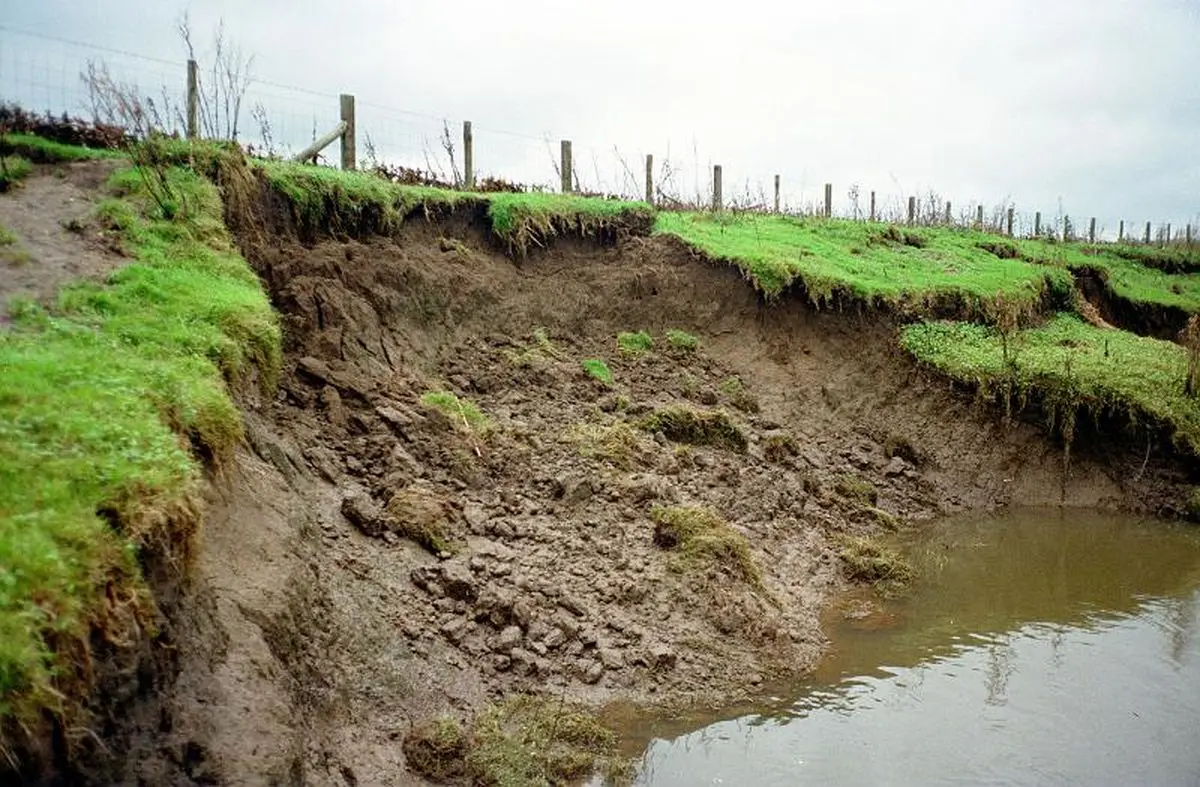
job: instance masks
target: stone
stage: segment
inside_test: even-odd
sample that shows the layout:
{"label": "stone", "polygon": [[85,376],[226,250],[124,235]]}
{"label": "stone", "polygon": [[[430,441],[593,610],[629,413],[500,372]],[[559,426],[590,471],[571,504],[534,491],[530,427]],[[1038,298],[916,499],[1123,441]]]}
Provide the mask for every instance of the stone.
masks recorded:
{"label": "stone", "polygon": [[469,625],[469,621],[463,618],[454,617],[447,621],[441,626],[440,630],[443,636],[453,644],[458,644],[462,639],[466,632]]}
{"label": "stone", "polygon": [[486,530],[486,526],[488,518],[483,507],[477,503],[467,503],[463,510],[463,517],[472,533],[478,535],[483,534]]}
{"label": "stone", "polygon": [[492,667],[498,672],[504,672],[511,668],[512,664],[512,661],[510,656],[503,654],[494,654],[492,657]]}
{"label": "stone", "polygon": [[580,641],[586,646],[593,646],[597,644],[598,640],[598,634],[593,630],[589,629],[581,633],[579,637]]}
{"label": "stone", "polygon": [[515,601],[512,605],[512,616],[516,623],[523,629],[528,630],[534,617],[533,611],[529,603],[523,599]]}
{"label": "stone", "polygon": [[529,675],[536,671],[536,667],[537,657],[529,651],[519,648],[513,648],[510,654],[514,671],[522,675]]}
{"label": "stone", "polygon": [[448,560],[441,564],[442,586],[448,596],[454,599],[470,602],[475,601],[478,595],[475,578],[464,560]]}
{"label": "stone", "polygon": [[583,604],[580,599],[573,595],[563,593],[558,600],[558,605],[580,617],[586,615],[586,608]]}
{"label": "stone", "polygon": [[543,640],[545,647],[552,650],[559,648],[567,641],[567,637],[561,628],[552,628]]}
{"label": "stone", "polygon": [[368,536],[377,537],[382,533],[383,528],[380,520],[382,511],[381,507],[364,491],[359,490],[347,494],[343,499],[341,505],[341,513],[356,527]]}
{"label": "stone", "polygon": [[904,459],[894,455],[884,470],[885,477],[894,477],[902,475],[909,469],[908,464]]}
{"label": "stone", "polygon": [[412,416],[394,407],[386,406],[380,406],[375,408],[376,414],[394,431],[400,436],[406,436],[406,431],[412,427],[414,420]]}
{"label": "stone", "polygon": [[604,672],[604,666],[599,662],[591,660],[583,670],[582,674],[582,678],[585,683],[594,684],[600,680]]}
{"label": "stone", "polygon": [[602,665],[607,669],[613,670],[620,669],[624,666],[624,658],[621,652],[614,648],[600,648],[598,651],[598,656]]}
{"label": "stone", "polygon": [[663,643],[655,643],[648,648],[649,664],[657,669],[669,670],[674,668],[677,660],[676,655],[672,649],[667,645]]}
{"label": "stone", "polygon": [[573,618],[566,615],[561,615],[556,618],[555,623],[556,627],[562,630],[568,640],[573,639],[578,635],[581,629],[581,625]]}
{"label": "stone", "polygon": [[500,634],[493,649],[499,652],[508,653],[521,643],[523,636],[521,629],[517,626],[513,625],[505,628]]}

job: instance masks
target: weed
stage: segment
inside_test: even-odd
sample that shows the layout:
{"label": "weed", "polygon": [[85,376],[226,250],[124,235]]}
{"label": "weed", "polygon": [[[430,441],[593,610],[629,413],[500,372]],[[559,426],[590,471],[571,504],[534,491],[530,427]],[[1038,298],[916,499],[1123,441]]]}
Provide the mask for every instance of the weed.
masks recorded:
{"label": "weed", "polygon": [[799,454],[799,447],[796,441],[790,434],[775,434],[767,436],[763,442],[764,458],[768,461],[776,463],[782,462]]}
{"label": "weed", "polygon": [[466,760],[470,742],[459,723],[451,718],[443,717],[431,722],[411,728],[404,738],[402,746],[407,765],[415,772],[435,781],[444,782],[462,777],[466,772]]}
{"label": "weed", "polygon": [[632,356],[637,356],[650,351],[653,346],[653,338],[648,332],[642,331],[636,332],[624,332],[619,334],[617,338],[618,349],[624,354]]}
{"label": "weed", "polygon": [[654,506],[651,515],[654,522],[654,543],[661,548],[674,551],[680,558],[679,567],[684,569],[700,567],[719,566],[731,571],[756,588],[762,588],[761,574],[752,557],[747,539],[709,509],[696,506]]}
{"label": "weed", "polygon": [[698,410],[687,406],[677,405],[658,409],[643,418],[639,425],[642,429],[663,434],[670,441],[697,445],[710,445],[740,452],[747,451],[748,441],[742,430],[735,425],[723,411]]}
{"label": "weed", "polygon": [[450,391],[430,391],[422,395],[420,402],[424,405],[440,412],[448,418],[452,424],[459,428],[465,428],[468,432],[477,433],[484,433],[490,429],[490,421],[477,405],[468,399],[459,397]]}
{"label": "weed", "polygon": [[894,532],[900,530],[903,522],[896,516],[887,511],[874,506],[869,506],[863,510],[878,524],[885,529]]}
{"label": "weed", "polygon": [[576,783],[598,772],[609,780],[618,780],[629,775],[632,765],[618,754],[618,736],[584,709],[551,700],[517,695],[491,707],[477,718],[466,760],[467,770],[474,783],[518,787],[541,785]]}
{"label": "weed", "polygon": [[543,327],[536,327],[532,333],[532,343],[525,345],[519,345],[520,351],[505,351],[510,359],[516,366],[533,366],[544,360],[560,360],[564,356],[554,345],[549,336],[547,329]]}
{"label": "weed", "polygon": [[882,591],[889,592],[898,591],[913,581],[917,574],[912,565],[895,550],[867,537],[841,536],[839,540],[840,549],[839,556],[845,565],[849,578],[856,581],[870,582]]}
{"label": "weed", "polygon": [[26,158],[19,156],[0,156],[0,193],[8,191],[32,172],[32,163]]}
{"label": "weed", "polygon": [[587,359],[580,362],[581,366],[586,373],[607,387],[613,384],[613,375],[607,364],[603,360],[597,359]]}
{"label": "weed", "polygon": [[835,491],[846,499],[858,502],[864,505],[875,506],[878,495],[876,488],[868,481],[854,474],[848,473],[840,476],[835,483]]}
{"label": "weed", "polygon": [[671,329],[666,332],[666,338],[671,348],[677,351],[684,353],[694,352],[698,346],[698,342],[697,337],[681,330]]}
{"label": "weed", "polygon": [[740,377],[734,376],[722,381],[719,388],[729,399],[730,405],[741,411],[749,413],[759,413],[760,405],[757,399],[747,391],[743,382]]}
{"label": "weed", "polygon": [[822,494],[822,489],[820,481],[817,476],[810,471],[803,471],[801,477],[802,487],[807,494],[818,497]]}
{"label": "weed", "polygon": [[638,458],[646,452],[647,446],[643,438],[627,421],[619,420],[606,425],[590,424],[576,424],[567,431],[567,438],[577,444],[580,455],[609,462],[621,469],[627,470],[633,467]]}

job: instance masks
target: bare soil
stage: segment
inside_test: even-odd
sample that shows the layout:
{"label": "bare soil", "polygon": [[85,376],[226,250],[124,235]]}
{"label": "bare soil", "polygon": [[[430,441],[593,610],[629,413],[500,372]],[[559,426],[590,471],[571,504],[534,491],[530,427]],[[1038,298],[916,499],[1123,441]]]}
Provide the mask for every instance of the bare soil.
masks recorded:
{"label": "bare soil", "polygon": [[[1073,447],[1070,466],[1037,422],[1004,423],[968,396],[918,369],[899,350],[887,315],[817,312],[793,297],[765,304],[733,268],[700,259],[666,238],[628,238],[606,247],[565,238],[517,263],[498,252],[480,215],[465,213],[409,223],[398,237],[302,244],[284,216],[238,230],[245,250],[284,318],[287,362],[279,395],[269,402],[240,391],[250,439],[236,461],[215,471],[200,556],[168,638],[177,653],[178,678],[144,697],[119,782],[133,784],[403,785],[424,783],[406,768],[401,742],[411,727],[444,714],[465,720],[506,693],[531,692],[601,706],[614,703],[684,709],[735,705],[812,667],[825,645],[818,614],[832,593],[846,586],[836,544],[838,534],[875,534],[956,511],[1022,503],[1155,510],[1182,479],[1172,465],[1113,434]],[[654,506],[707,506],[745,537],[764,582],[757,588],[726,566],[688,566],[654,543]],[[645,416],[666,405],[726,412],[747,439],[747,449],[677,443],[637,427]],[[491,423],[485,430],[422,404],[422,395],[436,389],[475,402]],[[633,329],[654,333],[656,348],[639,358],[619,353],[615,335]],[[405,535],[436,526],[455,550],[436,556]],[[700,339],[695,353],[672,352],[662,336],[674,327]],[[615,378],[610,388],[587,376],[579,362],[590,357],[606,360]],[[591,436],[624,436],[610,459],[597,454]],[[874,490],[872,502],[848,488]]]}
{"label": "bare soil", "polygon": [[[37,166],[32,174],[9,193],[0,198],[0,224],[18,237],[17,254],[0,261],[0,304],[18,296],[49,303],[63,284],[80,279],[98,279],[127,261],[95,222],[95,205],[101,194],[101,186],[119,163],[111,160],[95,160],[63,164]],[[0,327],[8,321],[6,310],[0,316]]]}

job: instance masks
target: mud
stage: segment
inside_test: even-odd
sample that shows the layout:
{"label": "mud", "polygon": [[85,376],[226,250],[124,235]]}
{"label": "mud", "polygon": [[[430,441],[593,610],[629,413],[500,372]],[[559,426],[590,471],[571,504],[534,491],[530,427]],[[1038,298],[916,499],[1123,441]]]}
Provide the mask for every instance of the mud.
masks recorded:
{"label": "mud", "polygon": [[[1074,445],[1069,463],[1038,422],[1001,423],[995,413],[915,366],[897,349],[894,324],[887,315],[814,311],[795,293],[766,304],[731,266],[710,263],[665,238],[624,237],[606,245],[564,237],[516,262],[500,252],[477,211],[407,222],[396,237],[305,242],[270,200],[235,224],[244,252],[262,278],[285,322],[286,368],[275,400],[240,391],[248,444],[234,462],[214,472],[203,543],[171,633],[179,678],[147,695],[125,764],[124,782],[148,784],[419,784],[406,770],[402,742],[409,729],[444,714],[465,720],[507,693],[530,692],[599,706],[616,701],[681,709],[734,704],[811,667],[826,646],[818,614],[830,593],[846,584],[835,541],[841,534],[866,535],[950,513],[1020,503],[1156,510],[1183,479],[1172,460],[1112,433]],[[718,563],[691,567],[654,542],[653,509],[676,505],[705,506],[747,539],[761,585]],[[725,413],[743,438],[710,444],[681,443],[645,427],[647,416],[666,406]],[[487,424],[422,402],[430,391],[449,392],[479,408]],[[653,351],[635,358],[617,351],[617,333],[644,329],[656,336]],[[689,331],[700,340],[695,352],[674,351],[663,338],[668,328]],[[581,359],[605,360],[615,380],[607,387],[582,370]]]}

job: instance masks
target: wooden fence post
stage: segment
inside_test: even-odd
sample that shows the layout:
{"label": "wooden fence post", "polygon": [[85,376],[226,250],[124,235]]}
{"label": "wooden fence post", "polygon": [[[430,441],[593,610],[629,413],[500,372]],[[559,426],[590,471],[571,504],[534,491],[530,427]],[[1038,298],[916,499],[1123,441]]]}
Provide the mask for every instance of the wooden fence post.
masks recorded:
{"label": "wooden fence post", "polygon": [[1007,210],[1007,235],[1011,237],[1013,236],[1014,224],[1014,215],[1015,209],[1011,205]]}
{"label": "wooden fence post", "polygon": [[1167,222],[1166,229],[1164,239],[1164,245],[1169,245],[1171,242],[1171,224]]}
{"label": "wooden fence post", "polygon": [[1119,222],[1118,240],[1119,244],[1124,242],[1124,226],[1125,222],[1122,218]]}
{"label": "wooden fence post", "polygon": [[1190,223],[1186,225],[1185,232],[1185,243],[1189,248],[1192,244],[1192,227]]}
{"label": "wooden fence post", "polygon": [[653,154],[647,154],[645,161],[645,200],[649,205],[654,205],[653,174]]}
{"label": "wooden fence post", "polygon": [[1041,211],[1035,212],[1034,229],[1033,235],[1035,238],[1040,237],[1041,233]]}
{"label": "wooden fence post", "polygon": [[355,113],[355,97],[350,94],[340,94],[340,107],[341,121],[345,123],[346,127],[341,137],[341,166],[343,170],[356,170],[356,136]]}
{"label": "wooden fence post", "polygon": [[463,132],[464,186],[466,190],[473,190],[475,184],[474,177],[473,150],[473,137],[472,122],[468,120],[463,122]]}
{"label": "wooden fence post", "polygon": [[947,200],[945,207],[945,214],[944,223],[949,226],[952,222],[952,206],[951,201]]}
{"label": "wooden fence post", "polygon": [[781,202],[780,197],[781,177],[779,174],[775,174],[774,179],[774,212],[778,214],[781,212]]}
{"label": "wooden fence post", "polygon": [[833,187],[831,183],[826,183],[824,186],[824,216],[828,218],[832,217],[832,189]]}
{"label": "wooden fence post", "polygon": [[573,180],[572,145],[570,140],[561,140],[560,147],[560,161],[561,191],[564,195],[573,192]]}
{"label": "wooden fence post", "polygon": [[187,62],[187,121],[187,127],[186,131],[188,139],[194,140],[199,138],[199,119],[198,66],[197,61],[190,58]]}
{"label": "wooden fence post", "polygon": [[983,219],[984,209],[981,203],[980,205],[977,206],[976,217],[976,227],[979,231],[983,229]]}
{"label": "wooden fence post", "polygon": [[908,197],[907,223],[910,225],[914,224],[916,205],[916,198],[912,196]]}
{"label": "wooden fence post", "polygon": [[875,191],[871,191],[870,195],[869,220],[873,223],[876,219],[876,195]]}
{"label": "wooden fence post", "polygon": [[1089,226],[1089,243],[1095,243],[1096,235],[1096,218],[1091,216]]}
{"label": "wooden fence post", "polygon": [[1151,222],[1147,220],[1145,227],[1144,241],[1147,245],[1151,243]]}
{"label": "wooden fence post", "polygon": [[722,175],[723,171],[721,165],[714,165],[713,170],[713,203],[712,208],[714,212],[718,212],[722,210],[723,206],[722,185]]}

